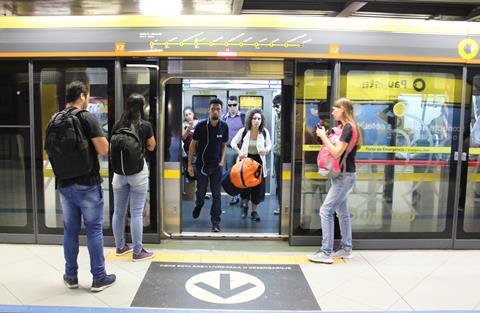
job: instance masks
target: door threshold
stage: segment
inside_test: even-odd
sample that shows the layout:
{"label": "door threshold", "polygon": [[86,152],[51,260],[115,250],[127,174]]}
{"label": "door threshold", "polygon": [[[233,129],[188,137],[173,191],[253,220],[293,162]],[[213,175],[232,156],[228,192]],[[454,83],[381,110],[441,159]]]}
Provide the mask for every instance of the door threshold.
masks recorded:
{"label": "door threshold", "polygon": [[281,235],[277,233],[235,233],[231,232],[225,233],[221,232],[217,233],[211,232],[184,232],[182,233],[171,234],[170,238],[175,239],[243,239],[241,240],[250,239],[254,240],[269,239],[269,240],[276,239],[281,240],[288,239],[288,236],[284,235]]}

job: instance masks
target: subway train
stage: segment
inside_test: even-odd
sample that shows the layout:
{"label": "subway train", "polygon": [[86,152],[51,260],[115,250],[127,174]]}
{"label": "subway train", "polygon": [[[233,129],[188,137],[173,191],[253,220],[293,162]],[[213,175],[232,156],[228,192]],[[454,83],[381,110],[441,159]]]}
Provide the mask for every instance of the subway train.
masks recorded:
{"label": "subway train", "polygon": [[[373,249],[423,248],[480,248],[480,53],[480,27],[479,23],[281,16],[191,16],[169,17],[135,16],[95,16],[91,17],[3,17],[0,21],[0,191],[0,242],[19,243],[60,243],[63,232],[62,214],[55,177],[43,147],[46,127],[51,115],[65,106],[65,85],[74,80],[85,81],[90,91],[88,110],[96,116],[106,135],[123,112],[125,99],[135,91],[146,98],[145,117],[154,127],[158,145],[156,150],[148,155],[150,187],[144,214],[144,242],[157,244],[163,239],[255,239],[288,240],[291,245],[319,245],[321,235],[319,209],[329,187],[329,181],[317,173],[316,158],[321,146],[313,132],[318,122],[330,128],[335,122],[330,115],[333,99],[342,96],[350,98],[365,141],[357,157],[358,180],[349,197],[355,247]],[[224,102],[223,113],[228,111],[227,98],[237,95],[240,111],[247,112],[255,106],[263,110],[273,142],[279,145],[280,170],[274,170],[274,152],[267,156],[266,200],[259,207],[261,222],[241,218],[241,206],[229,204],[230,196],[222,193],[222,232],[212,233],[209,226],[209,199],[199,219],[192,220],[195,182],[185,178],[183,166],[184,151],[182,144],[183,110],[189,106],[199,119],[206,118],[209,99],[218,98]],[[111,221],[114,208],[108,157],[100,158],[105,202],[105,243],[113,244]],[[278,120],[271,100],[281,94],[281,112]]]}

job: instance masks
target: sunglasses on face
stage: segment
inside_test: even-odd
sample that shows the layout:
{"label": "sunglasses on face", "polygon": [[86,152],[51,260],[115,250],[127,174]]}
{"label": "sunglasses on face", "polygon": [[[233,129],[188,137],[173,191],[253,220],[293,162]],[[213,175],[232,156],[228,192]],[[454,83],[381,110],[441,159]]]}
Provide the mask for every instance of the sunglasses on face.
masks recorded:
{"label": "sunglasses on face", "polygon": [[277,104],[275,104],[274,103],[273,108],[278,108],[281,106]]}
{"label": "sunglasses on face", "polygon": [[228,107],[237,106],[237,103],[231,103],[233,104],[228,104]]}

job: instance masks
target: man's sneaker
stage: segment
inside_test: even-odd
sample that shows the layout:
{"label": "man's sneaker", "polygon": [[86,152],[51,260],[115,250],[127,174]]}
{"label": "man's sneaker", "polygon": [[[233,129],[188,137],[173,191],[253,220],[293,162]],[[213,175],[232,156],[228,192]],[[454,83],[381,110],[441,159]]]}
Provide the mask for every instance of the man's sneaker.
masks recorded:
{"label": "man's sneaker", "polygon": [[342,248],[334,252],[333,257],[334,258],[351,259],[353,256],[353,254],[351,250],[349,251],[347,251]]}
{"label": "man's sneaker", "polygon": [[279,215],[280,213],[280,208],[278,208],[274,210],[273,213],[275,215]]}
{"label": "man's sneaker", "polygon": [[125,245],[122,249],[116,248],[116,256],[121,256],[126,254],[132,252],[133,249],[129,246],[126,243]]}
{"label": "man's sneaker", "polygon": [[239,203],[240,201],[239,197],[235,196],[236,197],[232,197],[231,201],[229,203],[230,205],[234,205]]}
{"label": "man's sneaker", "polygon": [[67,277],[64,273],[63,278],[63,280],[68,289],[75,289],[79,287],[78,282],[78,277],[71,278]]}
{"label": "man's sneaker", "polygon": [[195,219],[197,219],[199,217],[202,207],[203,206],[195,206],[195,207],[192,213],[192,217]]}
{"label": "man's sneaker", "polygon": [[259,221],[261,220],[257,212],[256,211],[252,211],[251,214],[251,219],[254,221]]}
{"label": "man's sneaker", "polygon": [[218,223],[214,223],[213,225],[212,223],[212,232],[220,232],[220,225]]}
{"label": "man's sneaker", "polygon": [[103,279],[99,280],[95,280],[92,282],[91,291],[94,292],[99,292],[113,285],[116,280],[116,275],[114,274],[109,274],[111,275],[106,275]]}
{"label": "man's sneaker", "polygon": [[211,196],[209,194],[205,194],[205,199],[209,200],[210,198],[211,200]]}
{"label": "man's sneaker", "polygon": [[333,258],[325,253],[326,252],[319,251],[318,252],[310,256],[308,256],[308,259],[313,262],[317,263],[332,264],[333,262]]}
{"label": "man's sneaker", "polygon": [[133,260],[134,262],[141,261],[151,259],[156,255],[152,252],[149,252],[142,248],[141,252],[138,254],[133,253]]}

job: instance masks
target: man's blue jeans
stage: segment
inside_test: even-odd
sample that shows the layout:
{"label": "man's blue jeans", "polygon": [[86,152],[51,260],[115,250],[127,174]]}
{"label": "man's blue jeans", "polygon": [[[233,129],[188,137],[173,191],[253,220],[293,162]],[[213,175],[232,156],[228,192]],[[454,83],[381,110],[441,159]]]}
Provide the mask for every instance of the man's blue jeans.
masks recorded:
{"label": "man's blue jeans", "polygon": [[351,217],[348,208],[348,194],[356,180],[356,173],[341,173],[339,176],[331,179],[331,186],[323,203],[320,209],[320,213],[322,229],[322,245],[320,250],[329,255],[333,252],[334,232],[334,213],[336,212],[339,220],[341,235],[341,245],[340,247],[347,251],[352,251],[352,232]]}
{"label": "man's blue jeans", "polygon": [[196,206],[203,207],[208,182],[210,179],[210,189],[212,193],[212,204],[210,212],[212,224],[217,224],[221,221],[220,217],[221,213],[221,179],[223,171],[223,167],[219,165],[213,168],[204,167],[203,172],[208,175],[203,174],[201,170],[201,165],[196,164],[196,177],[197,181],[196,198]]}
{"label": "man's blue jeans", "polygon": [[74,184],[60,189],[60,198],[63,210],[64,228],[64,241],[65,273],[67,277],[72,278],[77,277],[78,271],[77,257],[79,252],[79,235],[81,228],[81,216],[83,218],[86,229],[88,252],[89,250],[91,272],[93,276],[93,280],[101,280],[106,276],[103,249],[103,211],[104,203],[102,190],[100,185],[87,186],[83,185]]}
{"label": "man's blue jeans", "polygon": [[114,211],[112,224],[115,240],[116,248],[120,249],[125,246],[125,219],[128,205],[130,202],[131,221],[130,225],[133,247],[133,253],[137,254],[141,253],[142,248],[143,226],[143,213],[148,190],[148,168],[145,162],[143,170],[136,174],[127,176],[114,174],[112,183],[114,194]]}

